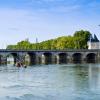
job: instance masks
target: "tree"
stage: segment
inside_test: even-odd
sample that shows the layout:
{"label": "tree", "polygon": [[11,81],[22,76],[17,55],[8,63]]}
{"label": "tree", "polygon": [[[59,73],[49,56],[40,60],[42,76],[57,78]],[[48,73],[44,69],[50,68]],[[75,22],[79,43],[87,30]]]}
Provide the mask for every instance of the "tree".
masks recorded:
{"label": "tree", "polygon": [[86,49],[87,47],[87,42],[89,38],[91,35],[92,34],[88,31],[80,30],[81,31],[76,31],[74,34],[74,36],[66,36],[58,37],[58,38],[45,41],[38,43],[30,43],[30,42],[26,40],[18,42],[17,45],[9,45],[8,44],[7,49],[16,49],[18,50],[23,49],[21,50],[26,49],[24,50],[29,49],[37,50],[35,49],[40,50],[38,49],[43,50],[41,49],[51,50],[62,49],[60,50],[67,49]]}
{"label": "tree", "polygon": [[[79,45],[82,50],[82,48],[86,49],[87,47],[87,41],[88,41],[91,34],[89,31],[80,30],[82,31],[77,31],[74,33],[74,37],[76,37],[81,38],[77,41],[79,41],[78,44],[79,42],[78,46]],[[80,44],[80,42],[81,42],[81,43]]]}

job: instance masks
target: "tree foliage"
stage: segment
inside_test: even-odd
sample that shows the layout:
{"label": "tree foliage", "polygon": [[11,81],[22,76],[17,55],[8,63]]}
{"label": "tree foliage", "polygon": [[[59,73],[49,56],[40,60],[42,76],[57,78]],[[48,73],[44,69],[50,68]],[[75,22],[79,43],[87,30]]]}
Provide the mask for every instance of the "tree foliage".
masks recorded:
{"label": "tree foliage", "polygon": [[24,50],[32,49],[35,50],[54,50],[58,49],[62,50],[67,49],[86,49],[87,47],[87,42],[91,34],[89,31],[79,30],[81,31],[76,31],[73,36],[66,36],[58,37],[58,38],[45,41],[38,43],[30,43],[30,42],[25,40],[25,41],[18,42],[16,45],[8,45],[7,48],[8,49]]}

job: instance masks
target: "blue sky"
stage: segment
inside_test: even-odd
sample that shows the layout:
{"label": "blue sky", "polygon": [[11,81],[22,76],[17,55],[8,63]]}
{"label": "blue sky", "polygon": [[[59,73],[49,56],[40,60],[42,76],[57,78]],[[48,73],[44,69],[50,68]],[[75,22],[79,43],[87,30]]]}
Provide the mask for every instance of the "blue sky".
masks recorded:
{"label": "blue sky", "polygon": [[81,30],[81,29],[90,31],[90,32],[94,34],[95,33],[98,37],[100,40],[100,34],[99,36],[100,31],[100,27],[98,26],[100,23],[100,0],[4,0],[0,1],[0,48],[4,48],[9,44],[15,44],[18,42],[27,38],[29,38],[30,42],[35,42],[36,38],[38,38],[38,41],[42,41],[58,37],[60,36],[73,35],[75,31]]}

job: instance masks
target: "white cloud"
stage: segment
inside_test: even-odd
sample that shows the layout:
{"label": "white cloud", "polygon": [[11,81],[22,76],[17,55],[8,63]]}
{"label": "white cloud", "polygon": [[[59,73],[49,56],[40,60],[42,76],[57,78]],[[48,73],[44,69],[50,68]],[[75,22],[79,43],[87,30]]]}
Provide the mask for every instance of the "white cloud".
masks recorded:
{"label": "white cloud", "polygon": [[[33,42],[35,42],[35,38],[38,37],[40,41],[43,40],[45,40],[57,37],[59,34],[56,33],[58,32],[60,33],[63,29],[61,26],[59,29],[59,27],[60,24],[57,24],[61,22],[59,22],[59,18],[57,19],[54,15],[50,15],[50,14],[34,12],[25,10],[11,9],[0,9],[0,41],[1,45],[0,43],[0,48],[4,47],[9,44],[14,44],[26,38],[28,38]],[[3,47],[2,45],[3,43]]]}
{"label": "white cloud", "polygon": [[1,44],[5,44],[5,45],[9,43],[10,44],[16,43],[16,42],[21,40],[27,37],[26,35],[25,37],[26,32],[30,31],[29,30],[29,27],[31,27],[30,24],[31,21],[28,20],[31,20],[31,17],[27,15],[29,14],[28,12],[23,10],[7,9],[0,9],[0,42]]}
{"label": "white cloud", "polygon": [[[90,26],[90,24],[88,23],[92,23],[94,24],[98,22],[96,18],[95,20],[93,17],[88,16],[88,18],[77,13],[78,10],[80,13],[81,5],[65,6],[61,5],[63,6],[50,7],[47,9],[44,8],[40,9],[41,8],[37,9],[9,9],[0,8],[0,48],[5,47],[7,43],[8,44],[14,44],[26,38],[28,38],[33,42],[35,42],[36,36],[40,41],[49,39],[54,38],[59,36],[73,34],[73,32],[79,29],[87,29],[88,31],[88,28],[94,30],[94,28]],[[76,15],[75,13],[76,11]]]}

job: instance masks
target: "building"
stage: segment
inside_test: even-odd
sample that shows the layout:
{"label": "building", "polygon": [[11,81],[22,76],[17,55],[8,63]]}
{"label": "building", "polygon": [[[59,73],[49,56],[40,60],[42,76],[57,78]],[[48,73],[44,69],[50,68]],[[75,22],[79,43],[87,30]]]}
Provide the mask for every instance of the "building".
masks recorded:
{"label": "building", "polygon": [[88,43],[87,41],[88,49],[100,49],[100,42],[95,34],[94,33],[94,38],[91,33]]}

